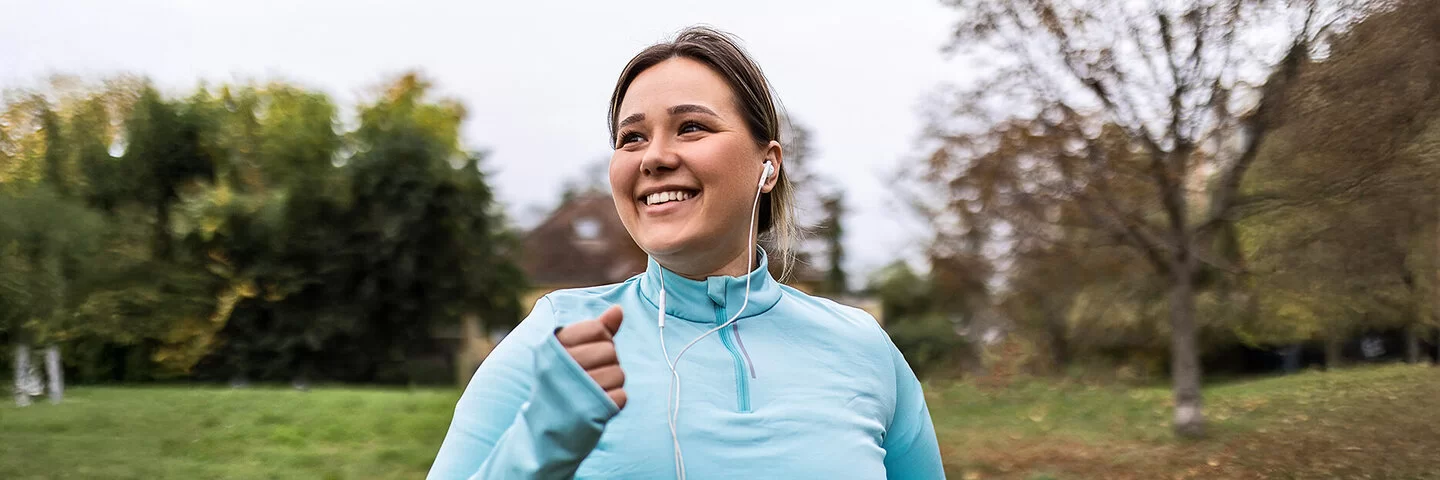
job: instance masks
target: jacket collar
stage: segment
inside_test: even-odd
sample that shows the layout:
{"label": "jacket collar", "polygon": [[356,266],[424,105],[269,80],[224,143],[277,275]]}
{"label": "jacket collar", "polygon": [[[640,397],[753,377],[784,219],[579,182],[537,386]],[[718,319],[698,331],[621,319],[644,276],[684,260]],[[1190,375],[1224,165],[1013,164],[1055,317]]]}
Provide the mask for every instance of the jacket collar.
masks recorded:
{"label": "jacket collar", "polygon": [[723,323],[733,316],[745,300],[746,278],[750,280],[750,297],[740,318],[750,317],[767,311],[777,303],[781,296],[780,284],[769,274],[768,257],[763,249],[757,249],[757,268],[745,276],[712,276],[702,280],[691,280],[662,267],[653,257],[648,258],[647,269],[640,277],[640,293],[653,306],[658,305],[662,278],[666,297],[666,315],[697,323]]}

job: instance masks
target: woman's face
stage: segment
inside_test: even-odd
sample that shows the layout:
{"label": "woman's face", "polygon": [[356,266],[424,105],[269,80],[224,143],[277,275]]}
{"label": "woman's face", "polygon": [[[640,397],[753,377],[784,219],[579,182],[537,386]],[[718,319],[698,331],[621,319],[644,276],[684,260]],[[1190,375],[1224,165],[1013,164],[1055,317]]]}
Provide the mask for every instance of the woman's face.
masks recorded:
{"label": "woman's face", "polygon": [[[613,199],[622,222],[640,247],[672,271],[698,278],[720,271],[745,252],[751,240],[747,238],[753,203],[764,160],[771,160],[778,172],[782,162],[779,144],[757,145],[724,78],[702,63],[686,58],[671,58],[645,70],[633,80],[619,106],[614,150],[609,171]],[[779,175],[773,174],[761,191],[770,191]]]}

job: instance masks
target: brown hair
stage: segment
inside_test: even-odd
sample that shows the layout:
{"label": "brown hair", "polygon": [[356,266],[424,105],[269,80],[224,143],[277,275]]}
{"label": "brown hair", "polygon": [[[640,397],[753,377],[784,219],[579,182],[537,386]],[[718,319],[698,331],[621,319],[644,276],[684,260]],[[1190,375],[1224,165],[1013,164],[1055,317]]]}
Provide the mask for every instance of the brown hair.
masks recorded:
{"label": "brown hair", "polygon": [[[610,146],[614,146],[620,104],[633,80],[642,72],[668,59],[686,58],[705,64],[724,78],[734,94],[737,105],[754,140],[761,145],[780,140],[782,118],[778,111],[772,88],[760,67],[739,44],[738,40],[729,34],[704,26],[693,26],[683,30],[672,40],[647,47],[630,60],[619,76],[609,104],[609,118]],[[787,277],[794,263],[794,246],[798,241],[799,233],[794,214],[793,188],[784,169],[779,167],[777,183],[774,188],[760,198],[758,230],[775,248],[782,262],[782,278]]]}

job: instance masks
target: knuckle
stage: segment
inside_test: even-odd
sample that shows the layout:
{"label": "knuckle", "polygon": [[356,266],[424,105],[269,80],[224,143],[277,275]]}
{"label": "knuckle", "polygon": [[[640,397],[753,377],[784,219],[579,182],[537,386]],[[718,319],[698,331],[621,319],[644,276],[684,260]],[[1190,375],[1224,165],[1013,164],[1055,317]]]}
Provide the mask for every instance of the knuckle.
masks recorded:
{"label": "knuckle", "polygon": [[586,343],[592,341],[596,336],[597,325],[594,320],[575,323],[562,328],[558,334],[562,344],[567,346]]}

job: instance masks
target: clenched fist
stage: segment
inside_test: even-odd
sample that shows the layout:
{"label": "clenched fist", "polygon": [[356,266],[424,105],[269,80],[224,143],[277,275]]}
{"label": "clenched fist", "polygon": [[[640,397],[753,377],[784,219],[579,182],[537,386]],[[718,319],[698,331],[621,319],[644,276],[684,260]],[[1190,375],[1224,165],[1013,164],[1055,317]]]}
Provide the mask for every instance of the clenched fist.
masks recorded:
{"label": "clenched fist", "polygon": [[613,338],[621,326],[623,314],[620,306],[612,306],[595,319],[580,322],[561,328],[555,335],[560,343],[572,357],[607,394],[619,408],[624,408],[627,398],[623,387],[624,381],[624,374],[619,364]]}

